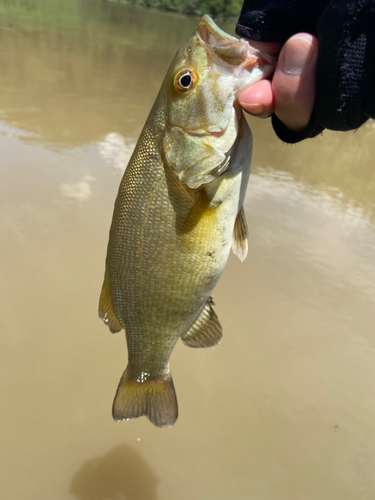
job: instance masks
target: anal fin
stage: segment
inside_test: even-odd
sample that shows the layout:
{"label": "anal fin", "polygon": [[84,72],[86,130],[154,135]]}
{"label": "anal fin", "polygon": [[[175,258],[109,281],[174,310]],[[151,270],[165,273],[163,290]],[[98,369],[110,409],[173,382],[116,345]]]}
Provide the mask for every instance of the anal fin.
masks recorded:
{"label": "anal fin", "polygon": [[243,262],[247,256],[248,250],[248,232],[244,209],[242,206],[236,218],[232,238],[232,249],[233,253],[237,255],[239,259]]}
{"label": "anal fin", "polygon": [[190,328],[181,338],[184,344],[190,347],[199,348],[214,347],[220,342],[223,332],[217,316],[212,307],[213,301],[211,297],[210,297],[199,316]]}
{"label": "anal fin", "polygon": [[114,311],[112,303],[106,277],[104,280],[99,303],[99,316],[109,328],[112,333],[117,333],[123,328],[118,319]]}

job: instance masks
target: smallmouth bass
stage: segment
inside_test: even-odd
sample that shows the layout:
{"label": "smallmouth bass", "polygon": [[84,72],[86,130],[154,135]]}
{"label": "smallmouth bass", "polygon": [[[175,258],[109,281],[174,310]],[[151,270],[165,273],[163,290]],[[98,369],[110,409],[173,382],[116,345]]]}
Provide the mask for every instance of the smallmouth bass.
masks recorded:
{"label": "smallmouth bass", "polygon": [[200,21],[197,32],[177,53],[167,73],[122,179],[115,205],[108,246],[105,275],[100,300],[99,315],[114,333],[125,329],[128,351],[128,365],[120,381],[113,405],[114,420],[130,419],[144,415],[157,427],[171,427],[178,417],[177,401],[169,365],[170,355],[179,338],[189,347],[214,347],[222,338],[222,329],[212,305],[211,293],[223,271],[231,249],[243,261],[247,252],[247,232],[243,204],[249,177],[252,148],[251,133],[236,99],[243,88],[269,75],[273,70],[275,61],[251,48],[245,40],[239,40],[223,32],[206,14]]}

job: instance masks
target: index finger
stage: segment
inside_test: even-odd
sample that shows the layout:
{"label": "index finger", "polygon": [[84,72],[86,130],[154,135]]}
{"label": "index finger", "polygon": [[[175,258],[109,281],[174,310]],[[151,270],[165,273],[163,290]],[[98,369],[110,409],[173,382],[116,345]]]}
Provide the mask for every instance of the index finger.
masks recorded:
{"label": "index finger", "polygon": [[[269,80],[262,80],[244,89],[239,98],[239,103],[245,111],[255,116],[262,118],[270,117],[274,110],[274,104],[273,93],[271,83]],[[247,40],[253,48],[268,55],[274,56],[278,54],[282,47],[282,43],[270,42],[259,42],[251,40]]]}

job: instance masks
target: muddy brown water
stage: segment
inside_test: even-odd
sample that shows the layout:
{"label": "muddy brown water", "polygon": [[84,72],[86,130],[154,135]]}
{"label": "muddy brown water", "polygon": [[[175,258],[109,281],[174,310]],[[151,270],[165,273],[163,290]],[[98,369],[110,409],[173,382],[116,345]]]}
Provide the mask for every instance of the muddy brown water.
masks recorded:
{"label": "muddy brown water", "polygon": [[213,295],[224,330],[223,342],[214,350],[192,350],[179,343],[170,360],[179,402],[180,416],[174,428],[160,431],[144,418],[118,424],[111,420],[111,406],[116,386],[127,361],[124,334],[111,335],[97,315],[109,226],[118,183],[174,51],[193,34],[198,19],[92,0],[0,2],[0,215],[1,335],[0,489],[2,498],[37,500],[175,500],[317,500],[373,500],[375,495],[375,128],[371,122],[355,133],[324,133],[321,137],[293,146],[282,144],[274,135],[269,120],[250,119],[255,142],[252,173],[245,205],[250,234],[249,255],[243,265],[233,255]]}

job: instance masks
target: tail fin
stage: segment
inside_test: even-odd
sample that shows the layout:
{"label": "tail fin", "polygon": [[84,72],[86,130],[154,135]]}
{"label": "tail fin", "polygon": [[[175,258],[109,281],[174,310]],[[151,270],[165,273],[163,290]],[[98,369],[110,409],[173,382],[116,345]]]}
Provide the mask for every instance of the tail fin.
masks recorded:
{"label": "tail fin", "polygon": [[178,416],[178,409],[176,396],[172,378],[171,376],[149,379],[143,382],[139,382],[133,378],[130,378],[125,370],[118,387],[116,395],[114,400],[112,413],[115,420],[133,419],[145,415],[156,427],[169,427],[173,426]]}

